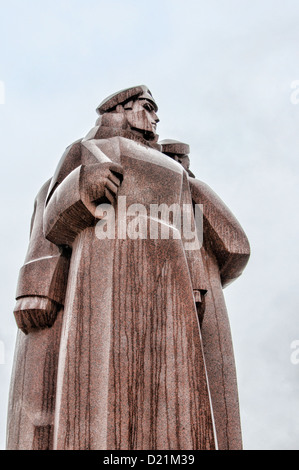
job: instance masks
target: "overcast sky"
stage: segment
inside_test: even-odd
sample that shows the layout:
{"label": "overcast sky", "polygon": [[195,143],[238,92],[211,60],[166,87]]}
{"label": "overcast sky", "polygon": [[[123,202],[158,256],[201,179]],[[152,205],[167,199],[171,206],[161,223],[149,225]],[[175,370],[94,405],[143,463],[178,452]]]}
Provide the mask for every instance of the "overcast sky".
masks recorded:
{"label": "overcast sky", "polygon": [[26,253],[34,197],[41,186],[52,174],[66,146],[86,134],[96,120],[95,108],[107,95],[124,88],[141,84],[148,84],[159,106],[158,132],[161,139],[172,138],[185,141],[191,145],[191,168],[198,178],[210,185],[231,209],[245,229],[251,244],[252,256],[244,275],[225,290],[233,337],[238,376],[244,449],[299,449],[299,366],[291,363],[291,343],[299,338],[299,230],[298,211],[299,189],[299,106],[295,89],[291,88],[299,78],[299,0],[105,0],[0,0],[0,103],[1,175],[0,195],[1,213],[1,311],[0,342],[5,346],[5,364],[0,364],[0,447],[4,449],[8,392],[16,333],[16,327],[13,316],[14,298],[18,274]]}

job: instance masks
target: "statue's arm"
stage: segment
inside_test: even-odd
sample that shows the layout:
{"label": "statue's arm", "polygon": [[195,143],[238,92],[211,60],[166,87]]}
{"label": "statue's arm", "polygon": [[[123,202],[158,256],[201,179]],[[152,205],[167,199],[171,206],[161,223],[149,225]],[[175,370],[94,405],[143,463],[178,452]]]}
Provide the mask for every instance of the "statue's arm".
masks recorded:
{"label": "statue's arm", "polygon": [[14,314],[18,327],[26,334],[32,331],[51,327],[54,323],[59,309],[59,304],[45,297],[28,296],[17,299],[14,310]]}
{"label": "statue's arm", "polygon": [[114,205],[116,195],[120,184],[122,171],[121,166],[106,158],[105,161],[96,163],[82,164],[69,173],[55,189],[47,199],[47,203],[44,213],[44,234],[47,239],[59,246],[71,246],[77,235],[85,228],[93,224],[96,214],[96,209],[99,204],[107,201]]}
{"label": "statue's arm", "polygon": [[217,260],[221,277],[222,286],[225,287],[241,275],[247,264],[250,254],[250,248],[248,240],[244,231],[237,220],[228,208],[212,189],[206,184],[194,178],[190,178],[189,180],[192,197],[194,203],[203,205],[204,223],[204,241],[213,252]]}
{"label": "statue's arm", "polygon": [[16,304],[14,310],[14,315],[18,326],[24,333],[52,326],[55,321],[58,311],[62,306],[64,302],[65,289],[67,280],[69,256],[65,250],[61,250],[55,245],[45,239],[43,232],[43,213],[46,197],[50,183],[50,179],[40,190],[35,200],[33,216],[31,222],[29,246],[27,252],[24,264],[20,270],[16,295]]}

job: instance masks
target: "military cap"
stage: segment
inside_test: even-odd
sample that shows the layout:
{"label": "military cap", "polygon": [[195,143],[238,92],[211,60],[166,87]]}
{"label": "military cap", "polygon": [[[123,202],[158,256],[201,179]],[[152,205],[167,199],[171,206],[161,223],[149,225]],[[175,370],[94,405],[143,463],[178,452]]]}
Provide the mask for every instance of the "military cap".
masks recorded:
{"label": "military cap", "polygon": [[175,154],[180,155],[188,155],[190,152],[190,148],[188,144],[176,140],[170,139],[166,139],[159,142],[162,148],[162,152],[165,153]]}
{"label": "military cap", "polygon": [[97,109],[97,113],[100,115],[110,111],[118,105],[122,104],[135,98],[142,99],[146,99],[150,101],[153,105],[156,113],[158,108],[148,87],[144,85],[140,85],[122,90],[111,95],[105,99],[101,102]]}

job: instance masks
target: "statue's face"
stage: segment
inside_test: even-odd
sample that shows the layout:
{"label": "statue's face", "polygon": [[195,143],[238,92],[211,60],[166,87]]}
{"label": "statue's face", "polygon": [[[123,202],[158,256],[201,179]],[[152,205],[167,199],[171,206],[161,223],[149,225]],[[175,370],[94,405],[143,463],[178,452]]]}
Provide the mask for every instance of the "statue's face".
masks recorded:
{"label": "statue's face", "polygon": [[144,132],[144,134],[150,138],[154,138],[156,134],[156,130],[157,124],[159,120],[155,112],[154,105],[149,100],[145,99],[138,99],[134,101],[131,108],[125,110],[126,117],[129,124],[132,129],[136,129]]}
{"label": "statue's face", "polygon": [[184,168],[185,170],[189,170],[190,166],[190,160],[188,155],[175,155],[175,160],[179,162]]}
{"label": "statue's face", "polygon": [[182,165],[185,170],[188,171],[190,168],[190,160],[188,155],[176,154],[168,152],[164,152],[164,153]]}

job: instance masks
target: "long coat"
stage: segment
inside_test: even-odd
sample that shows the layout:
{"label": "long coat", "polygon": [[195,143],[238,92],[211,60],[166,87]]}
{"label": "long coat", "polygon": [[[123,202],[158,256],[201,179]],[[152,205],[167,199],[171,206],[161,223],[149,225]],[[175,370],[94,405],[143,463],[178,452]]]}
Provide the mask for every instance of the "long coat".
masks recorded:
{"label": "long coat", "polygon": [[[195,179],[189,179],[181,166],[159,152],[125,136],[112,136],[106,133],[75,143],[66,151],[51,182],[43,188],[37,199],[38,216],[34,217],[31,244],[37,246],[40,238],[57,265],[61,257],[67,260],[65,246],[72,248],[70,267],[60,268],[68,278],[66,293],[56,300],[61,307],[54,325],[48,329],[24,334],[19,331],[11,389],[8,422],[8,448],[107,449],[213,449],[218,444],[218,448],[241,448],[241,440],[235,371],[229,327],[221,288],[237,277],[245,266],[249,255],[248,241],[234,217],[210,189]],[[124,166],[124,177],[118,196],[126,196],[126,204],[139,203],[148,208],[152,204],[179,204],[202,203],[204,208],[204,245],[201,249],[186,250],[182,237],[167,240],[131,239],[99,240],[96,235],[96,222],[80,199],[80,174],[84,165],[100,165],[110,160]],[[201,333],[193,296],[194,292],[207,292],[205,299],[206,306]],[[24,274],[24,267],[20,275],[18,297],[34,295],[28,281],[34,279],[34,274]],[[41,284],[45,289],[37,295],[52,298],[57,294],[50,269]],[[33,263],[30,248],[25,265],[40,273]],[[65,283],[60,282],[59,287],[63,292]]]}

